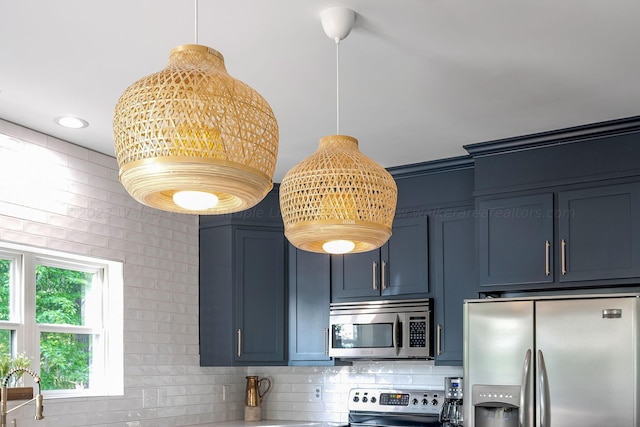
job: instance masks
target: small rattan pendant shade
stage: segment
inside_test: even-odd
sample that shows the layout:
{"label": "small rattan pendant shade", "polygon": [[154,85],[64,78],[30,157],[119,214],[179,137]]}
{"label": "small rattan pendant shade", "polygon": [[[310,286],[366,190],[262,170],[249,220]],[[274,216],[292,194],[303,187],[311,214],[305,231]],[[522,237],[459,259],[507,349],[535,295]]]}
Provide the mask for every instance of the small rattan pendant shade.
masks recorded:
{"label": "small rattan pendant shade", "polygon": [[[199,45],[183,45],[172,49],[167,69],[143,78],[126,89],[115,107],[113,125],[116,156],[120,170],[119,179],[132,197],[145,205],[172,212],[203,214],[219,214],[230,213],[250,208],[262,200],[274,185],[272,181],[278,150],[278,125],[272,110],[263,97],[246,84],[230,76],[226,71],[222,54],[208,47]],[[216,207],[202,211],[186,210],[173,203],[173,194],[178,191],[200,191],[214,194],[220,199]]]}
{"label": "small rattan pendant shade", "polygon": [[285,176],[280,185],[280,205],[287,239],[297,248],[308,251],[324,253],[323,244],[335,240],[350,240],[356,244],[352,253],[369,251],[382,246],[391,236],[397,198],[397,186],[392,176],[382,167],[361,153],[358,148],[358,141],[353,137],[342,135],[333,135],[322,138],[318,149],[315,153],[291,169]]}

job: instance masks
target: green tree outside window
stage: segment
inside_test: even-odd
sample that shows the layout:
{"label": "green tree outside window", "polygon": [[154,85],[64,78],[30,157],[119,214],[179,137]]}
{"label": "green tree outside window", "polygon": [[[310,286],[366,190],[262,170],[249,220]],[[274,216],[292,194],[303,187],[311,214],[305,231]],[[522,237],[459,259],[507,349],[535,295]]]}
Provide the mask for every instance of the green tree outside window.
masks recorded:
{"label": "green tree outside window", "polygon": [[[40,324],[84,325],[84,299],[92,283],[93,274],[89,273],[41,265],[37,265],[36,270],[36,321]],[[59,333],[41,333],[40,346],[40,372],[43,390],[54,390],[84,388],[88,388],[92,352],[91,347],[91,337],[85,334]]]}
{"label": "green tree outside window", "polygon": [[[4,320],[6,321],[10,319],[10,299],[9,301],[10,293],[10,272],[11,262],[8,260],[0,259],[0,320]],[[7,330],[0,330],[0,355],[11,355],[11,331]]]}

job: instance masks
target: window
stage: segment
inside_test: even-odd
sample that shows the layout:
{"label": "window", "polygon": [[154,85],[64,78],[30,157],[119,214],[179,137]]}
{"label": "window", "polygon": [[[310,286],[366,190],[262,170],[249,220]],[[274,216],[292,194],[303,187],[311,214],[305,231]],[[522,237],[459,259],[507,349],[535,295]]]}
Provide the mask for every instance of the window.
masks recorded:
{"label": "window", "polygon": [[[93,395],[122,395],[123,391],[122,288],[122,263],[8,244],[0,242],[0,355],[9,354],[13,355],[24,354],[32,360],[31,368],[40,373],[42,392],[49,397],[59,397]],[[31,379],[24,375],[25,385],[29,386]]]}

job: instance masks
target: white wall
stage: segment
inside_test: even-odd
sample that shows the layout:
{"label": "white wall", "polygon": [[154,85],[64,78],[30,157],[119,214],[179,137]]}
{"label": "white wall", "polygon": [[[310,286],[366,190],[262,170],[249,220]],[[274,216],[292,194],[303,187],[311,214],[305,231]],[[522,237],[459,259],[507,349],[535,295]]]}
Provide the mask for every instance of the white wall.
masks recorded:
{"label": "white wall", "polygon": [[[346,392],[353,385],[438,386],[446,374],[461,375],[461,369],[435,367],[417,363],[360,363],[344,368],[284,367],[262,368],[200,368],[198,353],[198,217],[161,212],[142,206],[130,198],[117,179],[117,165],[115,159],[0,120],[0,132],[26,141],[24,145],[0,149],[0,240],[92,256],[124,261],[124,307],[125,393],[124,397],[45,400],[45,420],[35,422],[31,405],[11,413],[9,421],[16,417],[19,427],[63,427],[84,426],[107,427],[179,427],[208,422],[241,419],[244,413],[243,398],[246,375],[266,376],[273,381],[273,389],[265,398],[262,418],[323,421],[346,421]],[[323,385],[323,398],[321,402],[312,401],[312,385]],[[230,399],[222,401],[222,388],[229,385]]]}

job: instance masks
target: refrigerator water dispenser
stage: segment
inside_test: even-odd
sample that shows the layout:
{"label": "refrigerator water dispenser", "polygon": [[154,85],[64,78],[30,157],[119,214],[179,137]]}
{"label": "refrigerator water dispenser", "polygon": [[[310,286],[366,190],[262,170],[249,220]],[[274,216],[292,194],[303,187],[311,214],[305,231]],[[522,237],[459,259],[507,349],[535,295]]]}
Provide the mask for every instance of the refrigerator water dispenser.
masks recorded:
{"label": "refrigerator water dispenser", "polygon": [[493,385],[473,385],[471,399],[473,407],[476,427],[519,427],[520,405],[521,386]]}

